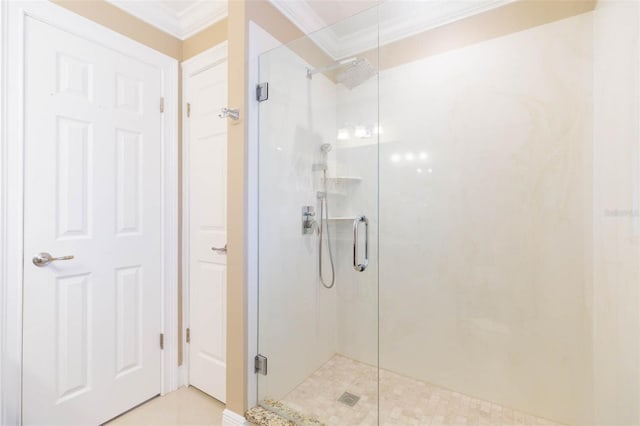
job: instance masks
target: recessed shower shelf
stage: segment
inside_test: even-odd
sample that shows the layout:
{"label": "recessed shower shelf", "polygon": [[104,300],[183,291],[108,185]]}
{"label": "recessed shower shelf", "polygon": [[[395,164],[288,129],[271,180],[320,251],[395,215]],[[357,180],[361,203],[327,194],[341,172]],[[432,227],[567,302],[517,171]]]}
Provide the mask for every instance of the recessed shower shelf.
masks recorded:
{"label": "recessed shower shelf", "polygon": [[345,183],[349,182],[356,183],[362,181],[362,177],[352,176],[333,176],[335,177],[328,176],[330,177],[326,177],[327,182]]}
{"label": "recessed shower shelf", "polygon": [[329,217],[328,220],[331,221],[354,221],[356,217],[354,216],[339,216],[337,217]]}
{"label": "recessed shower shelf", "polygon": [[351,193],[353,189],[356,185],[362,181],[362,177],[352,176],[334,176],[325,178],[326,190],[327,194],[345,196]]}

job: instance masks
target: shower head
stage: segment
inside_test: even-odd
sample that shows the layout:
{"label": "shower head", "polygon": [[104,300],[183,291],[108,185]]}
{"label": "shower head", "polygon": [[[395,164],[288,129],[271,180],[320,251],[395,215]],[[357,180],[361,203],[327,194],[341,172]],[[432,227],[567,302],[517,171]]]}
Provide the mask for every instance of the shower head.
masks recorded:
{"label": "shower head", "polygon": [[358,59],[354,57],[335,62],[332,64],[326,66],[315,68],[306,68],[306,74],[308,79],[312,79],[313,75],[318,73],[322,73],[334,70],[341,67],[351,65],[355,65]]}
{"label": "shower head", "polygon": [[375,75],[376,71],[369,61],[363,57],[352,62],[350,66],[336,76],[336,81],[342,84],[350,90],[366,81]]}
{"label": "shower head", "polygon": [[350,90],[364,82],[376,74],[376,70],[367,59],[363,58],[351,57],[353,58],[344,59],[327,66],[312,69],[307,67],[306,71],[307,79],[312,79],[313,75],[320,73],[325,73],[331,71],[337,70],[341,68],[345,68],[344,70],[336,75],[336,81],[342,84]]}
{"label": "shower head", "polygon": [[328,143],[325,143],[320,146],[321,151],[324,153],[328,153],[332,149],[332,145]]}

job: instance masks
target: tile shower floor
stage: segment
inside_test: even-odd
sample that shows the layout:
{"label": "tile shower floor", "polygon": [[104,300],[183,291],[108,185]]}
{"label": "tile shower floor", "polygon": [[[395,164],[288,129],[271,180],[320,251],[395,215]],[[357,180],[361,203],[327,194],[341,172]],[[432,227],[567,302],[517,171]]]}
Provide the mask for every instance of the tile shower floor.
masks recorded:
{"label": "tile shower floor", "polygon": [[[380,369],[380,425],[406,426],[411,425],[436,425],[495,426],[534,425],[555,426],[560,424],[514,410],[500,405],[471,397]],[[326,363],[291,392],[284,397],[282,402],[294,410],[314,418],[327,425],[349,426],[354,425],[376,425],[378,413],[377,407],[377,368],[337,355],[336,355]],[[338,400],[347,392],[360,398],[352,407]]]}

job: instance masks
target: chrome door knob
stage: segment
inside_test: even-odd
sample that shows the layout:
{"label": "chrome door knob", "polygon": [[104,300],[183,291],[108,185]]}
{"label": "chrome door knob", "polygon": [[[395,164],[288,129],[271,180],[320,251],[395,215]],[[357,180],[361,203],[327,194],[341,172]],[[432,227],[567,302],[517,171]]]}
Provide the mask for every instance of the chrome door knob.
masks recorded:
{"label": "chrome door knob", "polygon": [[34,265],[39,267],[43,267],[54,261],[69,260],[73,259],[74,257],[73,255],[58,257],[52,257],[52,255],[46,252],[41,252],[31,259]]}

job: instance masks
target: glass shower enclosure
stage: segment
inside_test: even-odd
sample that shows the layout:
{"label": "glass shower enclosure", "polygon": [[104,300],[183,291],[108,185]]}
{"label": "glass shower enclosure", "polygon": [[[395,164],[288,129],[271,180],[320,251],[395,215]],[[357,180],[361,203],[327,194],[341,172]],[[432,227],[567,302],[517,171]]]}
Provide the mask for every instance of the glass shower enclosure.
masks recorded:
{"label": "glass shower enclosure", "polygon": [[268,362],[267,375],[258,374],[257,400],[261,406],[297,424],[355,425],[640,424],[640,162],[639,135],[640,5],[625,1],[434,1],[422,2],[390,1],[261,55],[260,81],[269,82],[269,98],[259,105],[259,188],[258,351]]}

